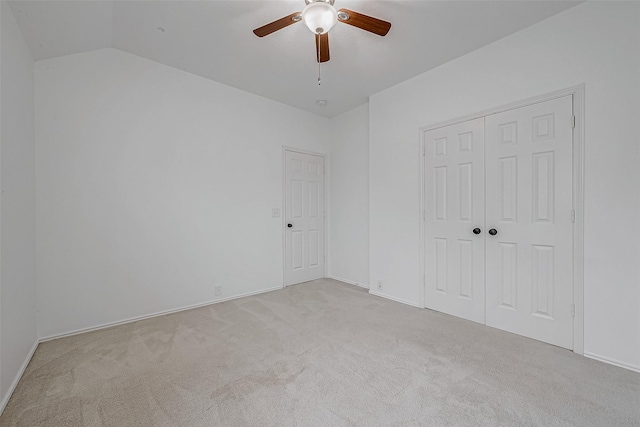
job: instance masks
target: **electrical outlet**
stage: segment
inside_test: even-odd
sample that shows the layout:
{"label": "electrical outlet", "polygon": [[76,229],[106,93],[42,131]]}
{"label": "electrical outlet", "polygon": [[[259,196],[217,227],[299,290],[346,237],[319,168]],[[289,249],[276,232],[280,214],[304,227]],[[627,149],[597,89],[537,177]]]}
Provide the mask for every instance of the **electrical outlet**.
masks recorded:
{"label": "electrical outlet", "polygon": [[377,283],[377,286],[378,290],[382,290],[383,289],[383,285],[382,281],[379,280]]}
{"label": "electrical outlet", "polygon": [[222,286],[218,285],[219,286],[215,286],[214,290],[215,296],[221,296],[222,294]]}
{"label": "electrical outlet", "polygon": [[272,208],[272,217],[276,218],[279,217],[280,217],[280,209],[278,208]]}

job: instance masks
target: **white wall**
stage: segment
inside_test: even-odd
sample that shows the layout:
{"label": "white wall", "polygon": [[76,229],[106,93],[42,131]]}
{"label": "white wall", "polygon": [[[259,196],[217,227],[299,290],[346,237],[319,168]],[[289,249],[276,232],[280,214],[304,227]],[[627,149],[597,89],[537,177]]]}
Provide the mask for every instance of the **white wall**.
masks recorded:
{"label": "white wall", "polygon": [[0,201],[0,352],[0,413],[9,398],[9,394],[37,341],[36,312],[35,195],[34,100],[34,85],[33,62],[28,49],[7,2],[0,3],[1,12],[0,109],[0,182],[1,186]]}
{"label": "white wall", "polygon": [[368,113],[368,103],[348,112],[331,119],[330,172],[330,225],[329,229],[330,255],[330,266],[329,275],[334,278],[369,288],[369,247],[368,243],[369,231],[369,202]]}
{"label": "white wall", "polygon": [[[271,218],[271,208],[282,206],[282,144],[327,153],[324,131],[329,120],[114,49],[96,51],[36,62],[36,144],[38,224],[38,287],[40,336],[45,337],[135,317],[282,286],[282,218]],[[223,296],[214,296],[214,284],[223,286]]]}
{"label": "white wall", "polygon": [[420,179],[419,127],[466,115],[582,83],[586,83],[585,195],[585,353],[640,370],[640,141],[640,30],[640,3],[588,2],[370,97],[370,171],[370,225],[370,281],[384,280],[385,295],[420,305]]}

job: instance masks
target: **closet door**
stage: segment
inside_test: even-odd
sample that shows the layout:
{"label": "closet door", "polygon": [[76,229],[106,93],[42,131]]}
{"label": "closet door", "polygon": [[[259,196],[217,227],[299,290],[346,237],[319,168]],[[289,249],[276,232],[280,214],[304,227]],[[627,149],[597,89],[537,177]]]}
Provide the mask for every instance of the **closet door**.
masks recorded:
{"label": "closet door", "polygon": [[486,241],[486,324],[501,329],[570,349],[573,347],[572,208],[572,96],[561,98],[485,117],[486,135],[485,155],[486,163]]}
{"label": "closet door", "polygon": [[427,131],[423,135],[425,154],[425,307],[474,321],[484,323],[484,232],[484,118]]}

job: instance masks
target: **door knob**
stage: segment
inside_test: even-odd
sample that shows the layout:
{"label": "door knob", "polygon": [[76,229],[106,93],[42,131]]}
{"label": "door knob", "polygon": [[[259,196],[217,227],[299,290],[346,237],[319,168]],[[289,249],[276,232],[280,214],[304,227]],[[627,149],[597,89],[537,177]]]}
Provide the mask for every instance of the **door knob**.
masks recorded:
{"label": "door knob", "polygon": [[293,227],[294,226],[290,223],[288,223],[287,226],[289,228]]}
{"label": "door knob", "polygon": [[493,236],[495,236],[497,234],[497,230],[492,228],[492,229],[489,230],[488,233]]}
{"label": "door knob", "polygon": [[474,228],[472,232],[477,235],[481,233],[481,229],[479,228]]}

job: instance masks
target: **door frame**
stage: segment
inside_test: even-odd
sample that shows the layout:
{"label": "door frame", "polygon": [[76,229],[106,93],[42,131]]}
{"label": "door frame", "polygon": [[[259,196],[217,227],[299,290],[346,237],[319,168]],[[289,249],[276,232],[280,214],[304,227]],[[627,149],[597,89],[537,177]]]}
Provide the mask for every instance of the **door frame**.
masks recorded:
{"label": "door frame", "polygon": [[282,288],[292,285],[286,285],[286,195],[286,153],[291,152],[322,157],[324,162],[324,179],[323,183],[324,189],[324,193],[323,228],[324,250],[323,252],[324,262],[323,274],[325,278],[327,277],[328,265],[328,242],[327,238],[328,234],[328,223],[327,219],[328,203],[328,157],[326,154],[284,145],[282,147],[282,191],[281,216],[282,238]]}
{"label": "door frame", "polygon": [[573,165],[573,208],[575,212],[575,220],[573,224],[573,302],[575,309],[575,315],[573,321],[573,353],[584,355],[584,137],[585,83],[578,85],[488,109],[472,114],[424,126],[419,128],[420,178],[420,231],[420,271],[422,279],[419,291],[422,308],[426,308],[426,296],[425,292],[426,280],[425,251],[425,202],[424,198],[425,184],[425,148],[424,133],[431,130],[535,104],[571,95],[573,96],[573,113],[575,117],[575,124],[573,131],[572,161]]}

